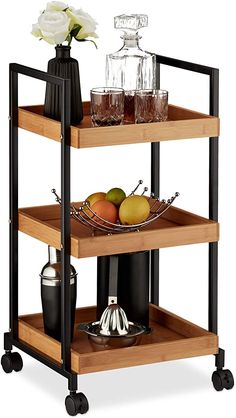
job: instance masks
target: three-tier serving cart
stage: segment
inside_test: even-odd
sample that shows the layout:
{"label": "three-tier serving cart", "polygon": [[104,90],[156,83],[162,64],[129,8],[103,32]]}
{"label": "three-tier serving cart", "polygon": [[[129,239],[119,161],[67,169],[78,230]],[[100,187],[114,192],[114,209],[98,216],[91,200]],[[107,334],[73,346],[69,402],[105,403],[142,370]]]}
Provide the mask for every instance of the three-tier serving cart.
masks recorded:
{"label": "three-tier serving cart", "polygon": [[[219,73],[217,69],[157,55],[157,65],[169,66],[204,74],[209,77],[209,115],[171,105],[169,107],[169,119],[165,122],[138,125],[134,124],[110,127],[90,128],[89,102],[84,103],[84,119],[79,126],[70,126],[70,80],[57,77],[41,71],[17,64],[10,64],[10,220],[10,330],[4,334],[4,354],[1,361],[4,372],[21,371],[23,364],[20,354],[12,351],[13,345],[67,378],[69,393],[65,400],[67,412],[71,415],[88,412],[88,402],[86,396],[77,390],[77,375],[94,372],[204,355],[215,355],[216,370],[211,377],[216,390],[231,389],[234,383],[232,373],[224,368],[224,350],[218,345],[217,326],[218,241],[219,237],[218,210],[218,144],[219,126],[218,111]],[[70,156],[71,148],[84,148],[141,143],[150,143],[151,177],[151,189],[155,196],[159,196],[160,178],[160,141],[196,138],[209,137],[209,218],[205,218],[173,206],[156,221],[138,232],[112,234],[100,233],[93,236],[90,230],[70,217]],[[149,311],[151,332],[143,335],[139,344],[129,347],[93,350],[86,334],[77,331],[77,324],[96,320],[96,306],[90,306],[76,310],[76,324],[73,342],[70,343],[70,326],[70,255],[79,258],[96,256],[101,266],[106,255],[134,252],[144,250],[151,250],[151,297]],[[44,333],[42,313],[18,316],[18,230],[60,250],[62,255],[61,277],[62,281],[61,303],[62,311],[62,334],[61,343],[48,336]],[[209,268],[208,331],[164,309],[159,306],[159,249],[167,247],[209,242]],[[59,142],[61,146],[61,208],[58,204],[36,207],[18,208],[18,127]],[[43,106],[34,106],[18,107],[18,73],[23,75],[58,85],[61,90],[61,123],[43,116]]]}

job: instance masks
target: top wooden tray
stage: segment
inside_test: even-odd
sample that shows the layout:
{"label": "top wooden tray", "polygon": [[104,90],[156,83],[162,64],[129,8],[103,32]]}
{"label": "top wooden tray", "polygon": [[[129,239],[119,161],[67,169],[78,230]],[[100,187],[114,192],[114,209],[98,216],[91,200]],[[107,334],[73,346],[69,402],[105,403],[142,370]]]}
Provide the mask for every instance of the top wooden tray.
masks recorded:
{"label": "top wooden tray", "polygon": [[[131,124],[118,126],[93,128],[91,125],[90,112],[90,102],[83,102],[84,112],[84,120],[77,126],[71,126],[71,146],[77,148],[84,148],[139,143],[156,142],[170,140],[185,139],[205,137],[215,137],[219,135],[219,118],[171,105],[169,105],[169,116],[168,121],[159,123],[141,124]],[[60,142],[61,128],[61,122],[43,116],[43,105],[37,105],[35,106],[19,107],[19,118],[18,127]]]}

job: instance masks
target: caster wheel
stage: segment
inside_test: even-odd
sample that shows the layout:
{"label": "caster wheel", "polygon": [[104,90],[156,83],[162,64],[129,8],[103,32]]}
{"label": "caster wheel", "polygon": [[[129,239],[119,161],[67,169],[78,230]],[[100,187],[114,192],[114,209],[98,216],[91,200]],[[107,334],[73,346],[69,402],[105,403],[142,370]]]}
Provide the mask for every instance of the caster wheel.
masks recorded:
{"label": "caster wheel", "polygon": [[7,373],[11,373],[13,370],[13,366],[11,357],[11,353],[7,353],[3,355],[1,359],[1,364],[4,372]]}
{"label": "caster wheel", "polygon": [[11,353],[11,354],[13,366],[13,370],[16,372],[18,372],[22,370],[23,366],[23,361],[21,356],[18,352],[15,352]]}
{"label": "caster wheel", "polygon": [[11,373],[14,369],[14,371],[19,372],[23,367],[23,362],[21,357],[19,353],[17,352],[10,352],[5,354],[4,354],[1,359],[1,364],[3,369],[5,373]]}
{"label": "caster wheel", "polygon": [[221,369],[223,370],[218,370],[213,372],[212,377],[213,387],[214,385],[215,390],[220,391],[222,391],[224,388],[228,390],[233,388],[234,384],[234,380],[233,375],[230,370],[226,369],[226,370]]}
{"label": "caster wheel", "polygon": [[70,416],[75,416],[78,414],[83,414],[87,412],[89,408],[89,404],[87,399],[85,395],[84,394],[80,392],[81,393],[76,393],[68,395],[65,400],[65,404],[67,412]]}

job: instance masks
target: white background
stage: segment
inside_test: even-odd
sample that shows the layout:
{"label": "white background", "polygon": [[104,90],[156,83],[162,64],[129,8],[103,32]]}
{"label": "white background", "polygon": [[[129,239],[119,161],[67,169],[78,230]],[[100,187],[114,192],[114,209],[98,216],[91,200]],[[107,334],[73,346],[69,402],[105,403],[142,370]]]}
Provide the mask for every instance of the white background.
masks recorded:
{"label": "white background", "polygon": [[[220,202],[221,239],[219,247],[219,324],[220,346],[226,350],[226,364],[236,375],[235,300],[235,189],[234,185],[235,173],[234,163],[235,155],[235,24],[232,1],[215,0],[144,2],[139,0],[99,1],[73,1],[75,7],[81,6],[99,22],[98,51],[90,43],[72,43],[72,56],[79,59],[83,100],[89,99],[89,88],[104,84],[105,53],[116,51],[121,45],[120,34],[113,29],[113,16],[123,13],[147,13],[149,17],[149,27],[143,30],[141,44],[143,48],[160,54],[220,68],[220,105],[221,127],[220,156]],[[211,375],[214,369],[214,357],[205,357],[84,375],[79,378],[80,388],[88,397],[90,404],[89,417],[119,417],[124,414],[170,417],[187,417],[235,415],[235,390],[218,393],[212,388]],[[6,7],[1,4],[1,113],[1,165],[1,259],[0,330],[1,334],[8,329],[8,86],[8,62],[15,62],[46,70],[47,61],[54,56],[54,48],[30,35],[31,23],[36,22],[39,12],[46,6],[42,0],[30,1],[11,1]],[[128,193],[141,177],[146,185],[150,185],[150,145],[138,145],[85,150],[72,150],[72,200],[82,200],[92,192],[106,190],[114,186],[123,187]],[[207,327],[207,244],[161,250],[161,288],[160,305],[202,326]],[[1,416],[15,417],[19,414],[27,417],[53,414],[58,417],[67,416],[64,407],[64,398],[67,394],[67,381],[23,353],[24,367],[21,373],[8,375],[0,371],[1,398],[0,407]],[[161,144],[161,197],[167,197],[178,190],[181,194],[177,205],[204,216],[208,216],[208,139],[195,139]],[[20,206],[27,206],[54,203],[50,190],[54,186],[60,191],[59,161],[60,153],[59,144],[26,132],[20,132],[19,142],[20,194]],[[47,260],[47,246],[29,237],[20,234],[20,314],[41,311],[39,271]],[[206,112],[208,111],[208,77],[166,68],[162,68],[161,87],[169,90],[171,103]],[[96,259],[71,260],[79,273],[78,296],[77,306],[96,304]],[[44,96],[44,84],[20,77],[20,104],[42,103]]]}

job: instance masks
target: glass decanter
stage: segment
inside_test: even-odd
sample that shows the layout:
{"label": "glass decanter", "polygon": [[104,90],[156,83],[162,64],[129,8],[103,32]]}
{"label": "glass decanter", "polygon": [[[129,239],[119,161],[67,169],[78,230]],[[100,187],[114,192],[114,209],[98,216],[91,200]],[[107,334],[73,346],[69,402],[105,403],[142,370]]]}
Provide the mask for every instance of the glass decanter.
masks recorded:
{"label": "glass decanter", "polygon": [[114,28],[123,30],[123,35],[120,37],[124,40],[124,44],[121,49],[114,53],[107,55],[106,60],[106,87],[119,87],[125,89],[125,122],[134,122],[134,92],[138,89],[154,89],[158,88],[157,83],[157,76],[156,55],[142,50],[139,45],[139,40],[141,37],[138,33],[138,29],[148,26],[148,16],[143,14],[135,14],[127,15],[123,14],[114,18]]}

